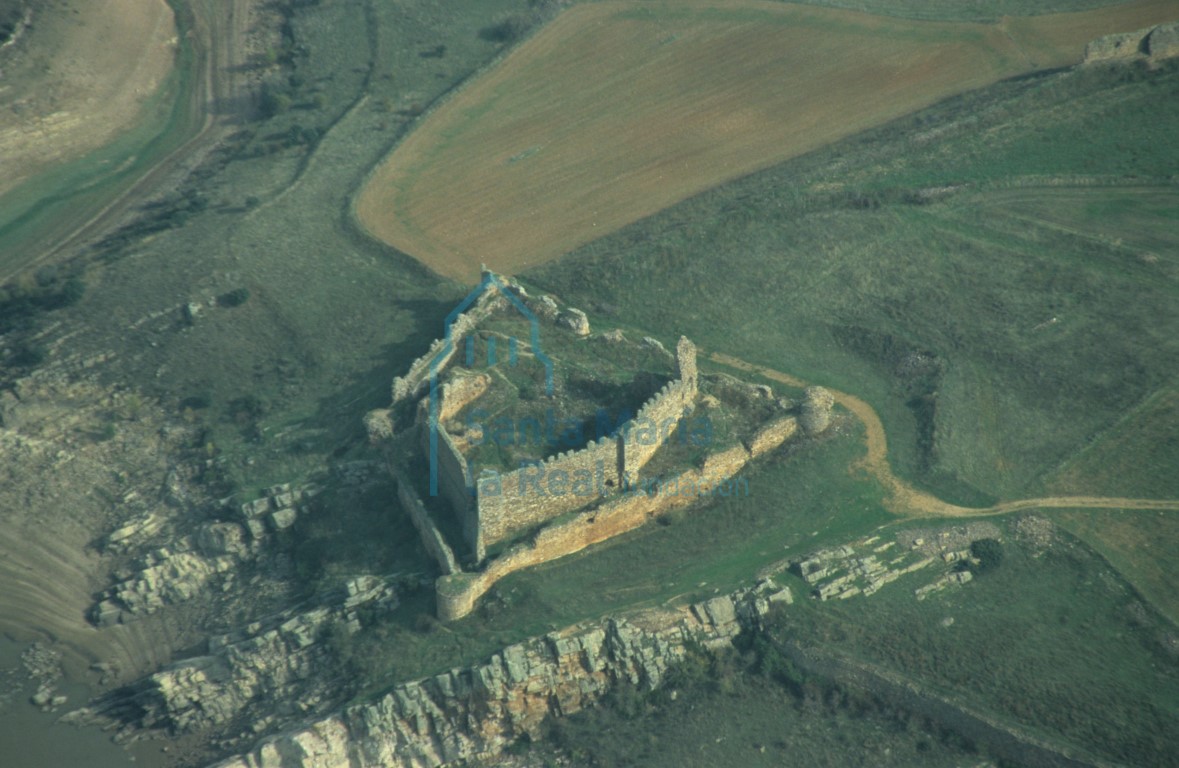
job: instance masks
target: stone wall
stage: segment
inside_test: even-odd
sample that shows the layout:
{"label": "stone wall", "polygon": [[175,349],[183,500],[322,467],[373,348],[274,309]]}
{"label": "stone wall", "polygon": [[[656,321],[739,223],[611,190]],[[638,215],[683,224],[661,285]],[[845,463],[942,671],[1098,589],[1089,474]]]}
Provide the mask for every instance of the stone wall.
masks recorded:
{"label": "stone wall", "polygon": [[598,501],[619,484],[617,439],[606,437],[592,442],[581,450],[564,452],[532,466],[526,466],[502,475],[483,475],[478,480],[477,504],[481,541],[486,546],[509,539],[548,520]]}
{"label": "stone wall", "polygon": [[680,378],[670,383],[643,405],[635,419],[623,427],[615,438],[603,437],[580,450],[565,452],[533,466],[523,467],[508,473],[494,473],[479,477],[476,503],[479,522],[479,550],[501,541],[505,541],[544,522],[594,503],[621,487],[623,473],[633,479],[658,450],[686,412],[692,409],[698,392],[695,345],[682,336],[677,348],[677,366]]}
{"label": "stone wall", "polygon": [[[636,489],[582,512],[569,521],[542,528],[530,541],[516,544],[477,573],[465,573],[439,579],[436,584],[438,618],[444,622],[460,618],[472,611],[480,598],[499,580],[516,571],[560,558],[639,527],[654,519],[671,511],[699,501],[702,495],[725,490],[724,482],[734,492],[749,493],[747,479],[731,480],[755,457],[745,446],[739,445],[724,452],[710,456],[701,470],[689,470],[666,482],[661,490],[649,493]],[[756,441],[761,455],[781,445],[796,432],[796,421],[785,417],[763,429]]]}
{"label": "stone wall", "polygon": [[440,423],[445,423],[452,419],[465,407],[486,392],[490,384],[490,377],[486,374],[455,376],[440,386],[440,401],[438,405],[438,419]]}
{"label": "stone wall", "polygon": [[462,339],[497,309],[503,307],[506,300],[501,296],[498,287],[490,284],[467,311],[456,316],[449,330],[450,340],[449,347],[444,337],[436,339],[425,354],[413,362],[404,376],[394,378],[392,386],[392,401],[394,405],[421,395],[427,385],[432,371],[440,371],[451,361],[461,345]]}
{"label": "stone wall", "polygon": [[[446,430],[441,428],[436,430],[437,438],[436,458],[438,471],[438,495],[447,500],[459,521],[464,533],[464,538],[474,550],[478,537],[478,526],[474,511],[475,506],[472,491],[474,484],[467,462]],[[424,423],[421,429],[421,444],[427,458],[431,461],[431,429]]]}
{"label": "stone wall", "polygon": [[798,420],[793,417],[784,417],[765,426],[754,435],[748,442],[747,446],[752,457],[756,458],[775,448],[794,435],[798,429]]}
{"label": "stone wall", "polygon": [[406,477],[401,472],[394,472],[399,500],[403,508],[409,513],[412,523],[419,533],[425,548],[438,564],[443,574],[449,575],[460,571],[452,549],[446,542]]}
{"label": "stone wall", "polygon": [[[686,412],[693,408],[697,392],[694,379],[691,383],[678,379],[666,385],[640,409],[634,420],[623,427],[620,434],[620,463],[623,474],[633,481],[638,477],[642,468],[655,454]],[[651,439],[650,430],[654,431],[656,439]]]}

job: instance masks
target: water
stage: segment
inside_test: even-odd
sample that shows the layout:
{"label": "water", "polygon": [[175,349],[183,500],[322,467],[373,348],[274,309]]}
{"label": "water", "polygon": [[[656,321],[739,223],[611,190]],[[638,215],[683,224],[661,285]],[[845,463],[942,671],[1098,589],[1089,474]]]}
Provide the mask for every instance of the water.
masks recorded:
{"label": "water", "polygon": [[[83,683],[66,677],[58,681],[54,695],[68,695],[68,703],[53,713],[44,713],[28,702],[36,687],[21,666],[20,657],[27,645],[0,635],[0,766],[6,768],[164,768],[167,756],[162,752],[163,741],[141,742],[125,747],[112,743],[111,734],[94,727],[81,728],[57,722],[63,714],[86,705],[89,690]],[[7,674],[15,668],[16,675]]]}

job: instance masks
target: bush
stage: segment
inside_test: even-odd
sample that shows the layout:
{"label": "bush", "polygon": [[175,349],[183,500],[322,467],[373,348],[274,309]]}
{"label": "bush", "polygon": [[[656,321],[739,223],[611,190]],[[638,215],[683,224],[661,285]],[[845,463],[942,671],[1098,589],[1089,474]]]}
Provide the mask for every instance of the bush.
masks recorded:
{"label": "bush", "polygon": [[270,118],[287,111],[291,105],[291,97],[286,93],[271,86],[265,86],[262,90],[260,101],[260,108],[262,116],[266,118]]}
{"label": "bush", "polygon": [[181,411],[186,409],[199,410],[209,408],[212,402],[210,394],[205,393],[200,393],[185,398],[180,401],[179,407]]}
{"label": "bush", "polygon": [[38,365],[44,361],[46,357],[46,352],[44,348],[36,345],[25,344],[18,347],[11,359],[11,364],[16,367],[33,367]]}
{"label": "bush", "polygon": [[528,31],[531,25],[529,18],[524,15],[514,14],[503,18],[491,25],[480,30],[479,37],[486,41],[504,44],[515,42],[524,36]]}
{"label": "bush", "polygon": [[231,291],[221,295],[217,299],[217,303],[223,307],[236,307],[245,303],[250,297],[250,291],[243,287]]}
{"label": "bush", "polygon": [[978,575],[994,570],[1001,564],[1003,557],[1003,545],[997,540],[989,537],[972,542],[970,550],[977,563],[971,565],[970,571]]}

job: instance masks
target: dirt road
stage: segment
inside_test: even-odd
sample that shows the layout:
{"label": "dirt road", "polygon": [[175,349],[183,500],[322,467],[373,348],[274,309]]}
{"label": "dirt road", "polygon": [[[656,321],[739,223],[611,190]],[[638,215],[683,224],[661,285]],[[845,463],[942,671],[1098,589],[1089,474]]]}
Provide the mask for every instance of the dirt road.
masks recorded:
{"label": "dirt road", "polygon": [[200,156],[232,130],[251,105],[247,68],[249,19],[256,0],[232,0],[228,2],[198,0],[190,4],[191,15],[177,26],[189,26],[187,35],[193,51],[192,86],[189,90],[185,119],[170,129],[175,147],[106,200],[75,207],[57,219],[51,232],[19,246],[21,253],[0,265],[0,283],[38,264],[48,263],[69,255],[69,250],[95,240],[118,225],[145,200],[167,185],[177,183]]}
{"label": "dirt road", "polygon": [[[1179,511],[1179,500],[1138,499],[1121,497],[1059,496],[1015,500],[984,508],[969,508],[948,503],[926,492],[914,488],[893,473],[888,461],[887,439],[882,422],[872,407],[855,396],[835,390],[829,390],[837,403],[855,415],[865,427],[867,450],[865,457],[856,465],[877,479],[888,492],[885,503],[889,511],[899,516],[913,518],[938,517],[974,517],[1003,514],[1028,509],[1075,508],[1155,510]],[[786,373],[755,365],[725,354],[712,353],[708,356],[714,361],[733,368],[754,373],[794,387],[806,387],[807,383]]]}

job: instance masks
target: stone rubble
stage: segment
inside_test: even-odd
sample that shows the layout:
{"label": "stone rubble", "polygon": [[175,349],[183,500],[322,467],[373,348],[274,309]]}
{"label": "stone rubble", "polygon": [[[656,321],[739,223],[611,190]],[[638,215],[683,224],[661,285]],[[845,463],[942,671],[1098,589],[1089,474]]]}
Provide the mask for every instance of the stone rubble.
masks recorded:
{"label": "stone rubble", "polygon": [[[226,725],[260,702],[280,702],[281,715],[306,715],[330,698],[315,672],[332,662],[331,652],[322,641],[331,627],[339,621],[352,633],[362,628],[359,609],[389,611],[400,604],[392,579],[363,575],[350,579],[334,604],[298,612],[287,612],[264,624],[255,622],[242,631],[210,636],[206,655],[179,661],[129,688],[116,692],[94,709],[81,710],[72,719],[78,722],[92,721],[108,708],[116,708],[130,699],[139,714],[136,724],[139,728],[165,730],[172,734],[189,733]],[[256,733],[268,727],[265,721],[249,733]]]}
{"label": "stone rubble", "polygon": [[[315,488],[293,489],[288,483],[270,487],[263,497],[239,506],[239,522],[225,521],[203,523],[193,535],[181,537],[169,546],[160,547],[143,554],[134,562],[133,572],[107,590],[90,610],[90,619],[97,627],[106,627],[154,613],[163,607],[190,600],[207,588],[218,575],[228,584],[238,565],[256,555],[267,535],[290,528],[297,519],[302,503],[316,493]],[[115,551],[126,551],[161,527],[163,521],[154,513],[148,513],[110,534],[106,540],[109,548]]]}

